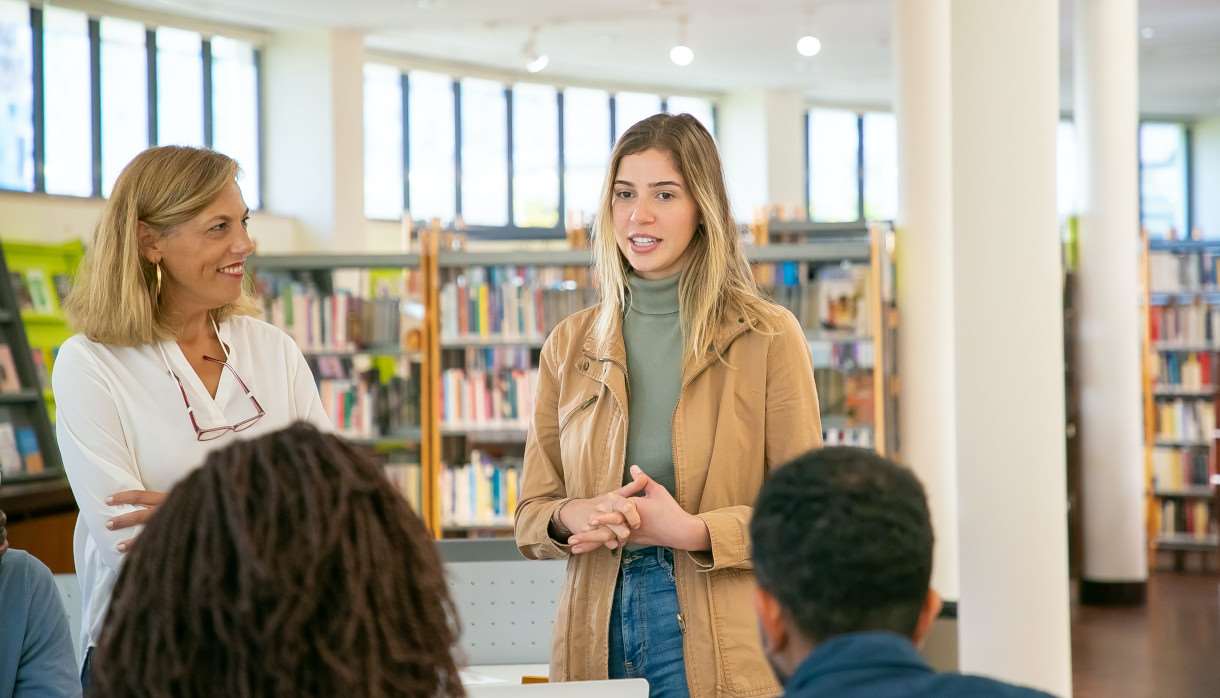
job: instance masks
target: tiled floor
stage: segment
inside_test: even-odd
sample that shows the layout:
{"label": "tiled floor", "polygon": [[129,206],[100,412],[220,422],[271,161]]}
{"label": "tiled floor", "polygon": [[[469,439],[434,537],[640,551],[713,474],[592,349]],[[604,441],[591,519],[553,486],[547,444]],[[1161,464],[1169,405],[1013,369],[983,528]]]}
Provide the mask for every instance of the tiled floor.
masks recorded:
{"label": "tiled floor", "polygon": [[1147,606],[1133,609],[1089,607],[1074,608],[1072,627],[1074,695],[1079,698],[1220,698],[1220,577],[1214,574],[1157,572],[1150,578]]}

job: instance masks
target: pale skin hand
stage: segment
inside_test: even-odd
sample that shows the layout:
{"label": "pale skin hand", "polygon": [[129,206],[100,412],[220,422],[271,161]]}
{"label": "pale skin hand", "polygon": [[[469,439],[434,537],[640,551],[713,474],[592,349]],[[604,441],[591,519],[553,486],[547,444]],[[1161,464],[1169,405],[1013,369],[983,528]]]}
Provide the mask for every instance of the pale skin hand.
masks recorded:
{"label": "pale skin hand", "polygon": [[[617,499],[604,500],[593,506],[593,512],[581,529],[572,528],[576,533],[568,540],[574,554],[590,552],[604,546],[613,549],[627,542],[645,546],[663,546],[678,550],[699,551],[710,549],[710,533],[702,520],[684,510],[664,487],[650,478],[638,465],[632,465],[630,471],[634,481],[610,494],[620,495]],[[621,494],[626,490],[634,492],[625,497]],[[599,500],[580,500],[595,502]]]}
{"label": "pale skin hand", "polygon": [[[107,505],[131,505],[143,507],[142,509],[124,514],[113,518],[107,521],[106,527],[111,530],[122,530],[147,523],[154,513],[157,506],[163,503],[166,497],[166,493],[140,490],[129,490],[116,493],[106,500]],[[119,552],[125,552],[129,551],[134,541],[134,537],[119,543],[116,547]]]}

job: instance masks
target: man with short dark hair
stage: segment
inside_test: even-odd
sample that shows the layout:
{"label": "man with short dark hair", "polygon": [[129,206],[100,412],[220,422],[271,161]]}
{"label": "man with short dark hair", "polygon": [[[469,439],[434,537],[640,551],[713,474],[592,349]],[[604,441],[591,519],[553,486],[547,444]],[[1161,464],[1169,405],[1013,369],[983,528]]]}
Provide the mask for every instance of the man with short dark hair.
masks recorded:
{"label": "man with short dark hair", "polygon": [[811,451],[779,469],[763,484],[751,522],[754,567],[759,587],[756,596],[764,647],[788,698],[821,696],[882,698],[923,697],[1029,698],[1048,694],[979,677],[934,672],[916,651],[940,610],[941,600],[929,587],[932,564],[933,535],[924,489],[911,471],[864,449],[838,447]]}

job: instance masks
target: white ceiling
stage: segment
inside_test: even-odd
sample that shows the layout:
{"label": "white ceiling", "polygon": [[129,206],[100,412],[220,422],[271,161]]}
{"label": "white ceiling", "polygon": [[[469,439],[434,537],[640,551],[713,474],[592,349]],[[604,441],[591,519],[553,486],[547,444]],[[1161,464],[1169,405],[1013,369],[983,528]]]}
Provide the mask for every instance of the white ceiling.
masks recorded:
{"label": "white ceiling", "polygon": [[[538,28],[537,47],[551,58],[546,74],[567,78],[716,92],[754,88],[798,88],[817,102],[886,107],[891,100],[891,0],[434,0],[154,0],[119,0],[127,5],[267,28],[345,27],[366,30],[369,47],[424,58],[471,63],[499,69],[520,70],[524,63],[523,49],[533,26]],[[1144,113],[1182,116],[1220,114],[1220,0],[1141,0],[1140,24],[1155,31],[1151,38],[1141,39],[1141,108]],[[1065,109],[1070,109],[1072,0],[1062,0],[1063,91]],[[688,43],[697,55],[691,67],[677,68],[666,57],[679,35],[679,16],[688,15]],[[808,30],[824,42],[821,55],[804,59],[795,52],[795,39]]]}

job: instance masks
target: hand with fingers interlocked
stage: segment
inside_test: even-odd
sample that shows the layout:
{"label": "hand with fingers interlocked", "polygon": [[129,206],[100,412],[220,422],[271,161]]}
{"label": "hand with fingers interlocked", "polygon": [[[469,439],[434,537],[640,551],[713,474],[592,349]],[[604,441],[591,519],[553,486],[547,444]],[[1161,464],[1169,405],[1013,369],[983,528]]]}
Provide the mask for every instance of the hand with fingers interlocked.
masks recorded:
{"label": "hand with fingers interlocked", "polygon": [[559,516],[564,526],[572,533],[567,539],[573,554],[584,554],[605,547],[612,550],[628,543],[645,546],[661,546],[679,550],[699,551],[710,549],[710,535],[704,522],[681,507],[668,490],[650,477],[637,465],[631,465],[632,481],[618,489],[594,499],[571,501],[560,510]]}

